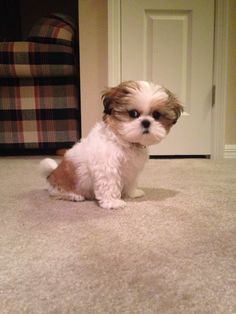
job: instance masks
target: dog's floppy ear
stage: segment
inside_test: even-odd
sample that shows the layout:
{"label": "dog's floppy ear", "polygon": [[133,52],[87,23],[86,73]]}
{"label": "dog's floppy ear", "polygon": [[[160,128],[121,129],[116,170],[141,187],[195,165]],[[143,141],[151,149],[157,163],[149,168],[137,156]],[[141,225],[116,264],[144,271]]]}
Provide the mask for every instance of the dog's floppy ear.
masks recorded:
{"label": "dog's floppy ear", "polygon": [[106,94],[103,94],[102,98],[103,102],[104,109],[103,113],[106,114],[110,115],[112,113],[111,100],[109,96],[106,96]]}
{"label": "dog's floppy ear", "polygon": [[139,88],[138,84],[134,81],[127,81],[120,83],[118,86],[109,88],[103,93],[102,98],[104,109],[104,114],[106,114],[111,115],[112,113],[113,108],[116,108],[124,106],[127,102],[127,97],[131,94],[137,89]]}
{"label": "dog's floppy ear", "polygon": [[120,89],[121,84],[116,87],[112,87],[105,90],[102,96],[102,98],[104,109],[104,114],[106,114],[111,115],[112,113],[113,108],[115,107],[121,98],[122,97],[121,88]]}
{"label": "dog's floppy ear", "polygon": [[175,119],[173,120],[173,124],[175,124],[181,115],[181,114],[184,110],[184,108],[183,106],[177,97],[170,91],[166,88],[164,88],[167,95],[168,95],[167,106],[174,111],[175,115]]}
{"label": "dog's floppy ear", "polygon": [[112,111],[112,94],[114,94],[114,92],[112,92],[113,88],[109,88],[111,89],[108,89],[103,93],[102,98],[104,109],[103,113],[106,114],[111,115]]}

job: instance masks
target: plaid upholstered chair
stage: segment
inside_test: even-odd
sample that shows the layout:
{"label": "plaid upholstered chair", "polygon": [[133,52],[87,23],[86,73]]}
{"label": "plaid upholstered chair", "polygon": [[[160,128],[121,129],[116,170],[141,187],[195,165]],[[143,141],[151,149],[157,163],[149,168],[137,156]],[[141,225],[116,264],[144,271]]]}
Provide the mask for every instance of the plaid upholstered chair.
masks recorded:
{"label": "plaid upholstered chair", "polygon": [[72,20],[67,16],[59,14],[53,14],[46,18],[42,18],[32,29],[28,38],[27,42],[0,42],[0,152],[20,151],[28,149],[39,149],[44,150],[64,148],[70,147],[80,136],[80,121],[78,75],[78,55],[76,47],[76,40],[75,29]]}

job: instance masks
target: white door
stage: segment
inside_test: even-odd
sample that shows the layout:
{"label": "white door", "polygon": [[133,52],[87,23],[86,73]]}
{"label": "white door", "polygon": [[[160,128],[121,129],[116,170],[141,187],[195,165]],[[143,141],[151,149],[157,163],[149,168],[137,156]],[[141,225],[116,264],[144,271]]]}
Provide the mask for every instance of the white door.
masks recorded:
{"label": "white door", "polygon": [[149,80],[165,86],[176,94],[184,104],[186,110],[166,139],[161,143],[151,147],[150,155],[207,155],[211,153],[211,121],[213,66],[214,7],[214,0],[121,0],[121,80]]}

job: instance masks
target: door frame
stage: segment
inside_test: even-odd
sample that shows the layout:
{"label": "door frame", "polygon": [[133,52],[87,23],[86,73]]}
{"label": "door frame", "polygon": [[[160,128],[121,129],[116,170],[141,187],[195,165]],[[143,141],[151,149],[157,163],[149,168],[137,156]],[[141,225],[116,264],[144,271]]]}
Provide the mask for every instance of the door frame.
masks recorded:
{"label": "door frame", "polygon": [[[214,98],[215,100],[212,107],[211,146],[211,159],[221,159],[224,157],[225,137],[225,116],[226,102],[227,80],[227,58],[228,34],[229,0],[215,0],[215,18],[214,45],[213,80],[212,85],[216,86]],[[114,86],[120,83],[121,77],[121,31],[120,33],[121,25],[121,0],[108,0],[108,86]]]}

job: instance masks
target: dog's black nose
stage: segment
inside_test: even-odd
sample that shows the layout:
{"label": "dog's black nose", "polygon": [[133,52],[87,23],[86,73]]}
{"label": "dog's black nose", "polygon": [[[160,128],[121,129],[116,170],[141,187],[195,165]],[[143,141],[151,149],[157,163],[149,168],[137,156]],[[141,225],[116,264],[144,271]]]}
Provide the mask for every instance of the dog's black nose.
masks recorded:
{"label": "dog's black nose", "polygon": [[149,127],[151,123],[149,120],[142,120],[142,122],[141,123],[144,128],[149,128]]}

